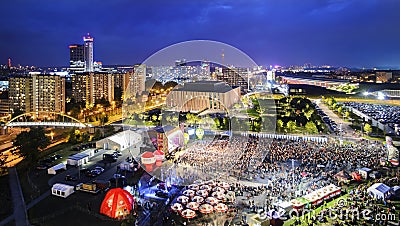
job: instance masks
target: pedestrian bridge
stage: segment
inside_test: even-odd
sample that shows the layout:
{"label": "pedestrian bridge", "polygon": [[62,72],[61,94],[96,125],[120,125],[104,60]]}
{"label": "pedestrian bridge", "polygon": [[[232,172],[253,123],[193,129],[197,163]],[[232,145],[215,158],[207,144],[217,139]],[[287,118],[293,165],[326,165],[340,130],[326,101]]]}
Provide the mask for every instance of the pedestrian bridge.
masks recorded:
{"label": "pedestrian bridge", "polygon": [[[34,127],[38,126],[45,127],[75,127],[79,128],[92,127],[91,124],[84,123],[75,118],[65,114],[58,112],[29,112],[17,116],[13,118],[4,125],[7,127]],[[37,120],[39,115],[42,120]]]}
{"label": "pedestrian bridge", "polygon": [[79,127],[77,128],[93,127],[89,124],[80,123],[74,122],[11,122],[7,124],[6,125],[6,126],[11,127],[32,127],[36,126],[49,127]]}

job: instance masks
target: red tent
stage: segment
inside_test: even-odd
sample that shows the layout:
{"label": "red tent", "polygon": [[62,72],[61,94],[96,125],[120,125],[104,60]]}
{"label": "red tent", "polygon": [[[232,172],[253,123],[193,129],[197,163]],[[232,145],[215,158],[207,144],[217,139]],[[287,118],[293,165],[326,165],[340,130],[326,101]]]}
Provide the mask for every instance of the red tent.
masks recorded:
{"label": "red tent", "polygon": [[132,195],[127,191],[120,188],[115,188],[108,191],[101,205],[100,209],[100,213],[108,216],[112,218],[116,218],[123,217],[129,214],[131,211],[133,207],[134,201]]}
{"label": "red tent", "polygon": [[356,172],[353,172],[351,175],[354,180],[357,181],[361,181],[361,179],[362,179],[360,174]]}

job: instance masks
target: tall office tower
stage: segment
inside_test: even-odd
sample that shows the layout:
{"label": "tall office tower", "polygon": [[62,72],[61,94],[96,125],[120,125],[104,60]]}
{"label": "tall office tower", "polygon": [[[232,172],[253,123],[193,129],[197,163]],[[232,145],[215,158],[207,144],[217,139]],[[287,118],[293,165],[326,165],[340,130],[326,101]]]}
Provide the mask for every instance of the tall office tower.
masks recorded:
{"label": "tall office tower", "polygon": [[87,107],[93,106],[97,100],[104,99],[110,102],[114,100],[114,75],[109,73],[93,73],[85,72],[83,73],[79,73],[72,75],[72,96],[76,102],[84,102]]}
{"label": "tall office tower", "polygon": [[89,32],[87,35],[83,37],[84,45],[84,58],[85,68],[85,72],[92,72],[94,71],[94,67],[93,48],[93,44],[94,38],[90,36]]}
{"label": "tall office tower", "polygon": [[19,110],[25,112],[35,112],[38,117],[46,114],[43,112],[56,112],[65,113],[65,77],[58,75],[53,75],[34,73],[29,75],[14,77],[10,78],[9,83],[9,93],[10,109],[15,110]]}
{"label": "tall office tower", "polygon": [[32,108],[32,100],[31,96],[32,90],[32,80],[30,76],[26,75],[20,75],[18,76],[14,76],[9,78],[9,97],[10,111],[14,112],[14,111],[18,110],[24,112],[30,112]]}
{"label": "tall office tower", "polygon": [[83,71],[85,68],[85,60],[84,49],[84,45],[76,44],[74,44],[69,46],[70,54],[70,70],[75,71]]}

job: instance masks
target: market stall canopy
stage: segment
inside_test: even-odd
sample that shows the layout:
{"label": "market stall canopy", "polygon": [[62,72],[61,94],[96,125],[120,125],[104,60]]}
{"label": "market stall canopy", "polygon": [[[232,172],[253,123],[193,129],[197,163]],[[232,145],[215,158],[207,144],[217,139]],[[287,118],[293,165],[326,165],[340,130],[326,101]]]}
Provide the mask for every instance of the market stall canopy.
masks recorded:
{"label": "market stall canopy", "polygon": [[377,199],[385,199],[391,190],[392,189],[388,186],[382,183],[376,183],[367,189],[368,194],[373,197]]}

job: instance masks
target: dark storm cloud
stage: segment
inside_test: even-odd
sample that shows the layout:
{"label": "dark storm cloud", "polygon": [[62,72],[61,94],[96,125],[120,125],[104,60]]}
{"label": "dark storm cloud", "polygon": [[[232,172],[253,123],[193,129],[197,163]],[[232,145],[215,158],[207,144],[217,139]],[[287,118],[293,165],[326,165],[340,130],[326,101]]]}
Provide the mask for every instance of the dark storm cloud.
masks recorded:
{"label": "dark storm cloud", "polygon": [[277,1],[273,0],[247,1],[136,1],[128,0],[96,1],[66,0],[62,1],[46,0],[36,1],[19,0],[3,2],[0,17],[0,61],[5,62],[8,57],[12,57],[14,63],[44,65],[68,65],[68,44],[82,42],[82,36],[89,31],[95,38],[95,59],[100,60],[107,64],[128,64],[141,62],[158,50],[175,43],[195,39],[208,39],[224,42],[243,50],[259,64],[281,64],[286,65],[307,63],[359,66],[391,65],[400,67],[400,29],[398,29],[400,21],[400,2],[395,0],[333,0]]}

